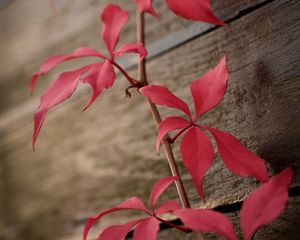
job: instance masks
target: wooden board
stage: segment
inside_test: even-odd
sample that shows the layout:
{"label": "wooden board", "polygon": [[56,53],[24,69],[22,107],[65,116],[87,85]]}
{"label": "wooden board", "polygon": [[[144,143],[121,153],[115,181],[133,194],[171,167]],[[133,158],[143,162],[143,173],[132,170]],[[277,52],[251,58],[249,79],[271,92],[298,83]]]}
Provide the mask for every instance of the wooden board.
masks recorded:
{"label": "wooden board", "polygon": [[[130,11],[130,18],[121,36],[121,42],[132,42],[136,41],[135,26],[135,7],[131,0],[98,1],[90,0],[86,1],[74,0],[65,0],[61,2],[57,1],[57,16],[53,15],[49,1],[29,0],[31,1],[16,1],[1,11],[0,17],[2,37],[0,49],[2,53],[2,57],[0,60],[0,114],[6,112],[27,102],[34,101],[29,97],[28,90],[28,83],[34,71],[37,71],[43,59],[50,55],[68,53],[81,46],[89,46],[103,51],[103,42],[100,36],[101,25],[99,21],[99,10],[108,2],[121,4],[122,7]],[[196,36],[213,28],[213,26],[208,24],[194,23],[175,16],[167,7],[163,0],[157,0],[154,5],[161,17],[161,21],[150,16],[146,18],[147,23],[146,32],[147,43],[150,47],[151,55],[158,55],[163,51],[175,46],[188,39]],[[224,1],[214,1],[213,5],[218,16],[225,20],[233,19],[240,15],[240,12],[246,11],[266,1],[262,0],[245,0],[241,1],[229,0]],[[55,78],[56,74],[52,73],[47,76],[38,86],[38,90],[44,89],[49,82]],[[74,63],[70,64],[65,64],[63,70],[67,67],[75,67]],[[177,34],[176,38],[172,37],[172,33]],[[11,91],[9,95],[5,94],[7,90]],[[184,32],[177,33],[181,28]],[[28,106],[23,106],[24,109],[28,109]],[[174,39],[178,39],[175,44]],[[173,38],[171,42],[169,37]],[[22,19],[18,18],[22,15]]]}
{"label": "wooden board", "polygon": [[[300,214],[300,197],[295,197],[289,200],[289,204],[287,208],[283,214],[277,219],[270,224],[258,230],[253,239],[254,240],[265,240],[265,239],[269,240],[290,239],[299,239],[296,237],[300,235],[300,231],[298,227],[300,223],[299,213]],[[168,239],[180,240],[178,239],[190,240],[194,239],[192,234],[187,235],[179,232],[175,230],[166,230],[161,232],[159,236],[159,240],[170,240]],[[238,212],[234,212],[227,215],[233,223],[240,239],[242,239],[242,233],[240,228],[239,223],[240,222]],[[222,239],[221,237],[214,234],[210,234],[206,233],[208,234],[204,234],[206,240],[211,240]]]}
{"label": "wooden board", "polygon": [[[0,159],[6,159],[0,162],[0,175],[2,187],[0,191],[1,205],[0,212],[5,218],[0,225],[12,225],[19,224],[17,230],[29,239],[50,238],[53,233],[71,235],[73,227],[71,223],[80,223],[87,216],[118,203],[128,197],[134,195],[147,199],[151,185],[157,179],[169,173],[168,168],[163,155],[157,157],[154,150],[155,128],[147,109],[147,105],[141,96],[134,94],[133,99],[125,101],[122,92],[126,85],[120,78],[115,87],[103,95],[88,112],[81,114],[81,110],[88,99],[88,89],[83,89],[73,100],[49,113],[38,143],[37,153],[31,153],[30,140],[32,128],[32,115],[24,115],[18,119],[18,110],[25,106],[15,109],[15,115],[6,115],[2,118],[0,132],[1,136]],[[297,169],[294,184],[299,184],[299,124],[297,116],[299,95],[299,74],[297,70],[299,63],[299,13],[300,4],[296,1],[273,1],[232,22],[228,26],[211,31],[173,50],[150,61],[148,71],[152,82],[166,84],[180,96],[191,101],[188,90],[188,84],[216,64],[221,51],[227,51],[230,73],[229,90],[221,104],[202,119],[203,123],[231,132],[251,149],[266,159],[271,172],[277,172],[285,166],[293,163]],[[207,206],[213,207],[242,200],[247,193],[257,186],[257,182],[252,179],[237,178],[225,169],[220,160],[216,158],[216,163],[207,175],[204,184],[207,196]],[[181,169],[190,198],[194,206],[202,205],[188,176],[181,165]],[[104,221],[104,226],[111,221],[122,221],[133,216],[126,215]],[[176,193],[173,188],[166,195],[175,199]],[[178,160],[178,146],[175,147]],[[29,104],[35,105],[36,99]],[[164,115],[169,114],[163,110]]]}

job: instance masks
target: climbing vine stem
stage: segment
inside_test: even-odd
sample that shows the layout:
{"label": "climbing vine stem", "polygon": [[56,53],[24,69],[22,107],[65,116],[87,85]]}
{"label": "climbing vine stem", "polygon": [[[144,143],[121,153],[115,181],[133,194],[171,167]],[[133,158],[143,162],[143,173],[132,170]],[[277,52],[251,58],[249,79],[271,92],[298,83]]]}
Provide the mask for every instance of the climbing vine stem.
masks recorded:
{"label": "climbing vine stem", "polygon": [[[171,139],[167,135],[162,141],[162,142],[166,156],[172,175],[178,177],[179,180],[176,181],[176,186],[177,190],[181,203],[184,208],[190,208],[191,206],[188,199],[181,177],[177,166],[171,145]],[[137,38],[137,43],[142,43],[145,47],[145,17],[143,12],[140,12],[138,8],[136,10]],[[138,79],[141,84],[145,86],[149,84],[148,83],[146,68],[146,58],[139,62],[138,67]],[[147,98],[150,108],[150,110],[155,121],[157,129],[161,121],[161,117],[159,112],[155,104],[154,104]],[[195,236],[197,240],[205,240],[200,232],[195,232]]]}

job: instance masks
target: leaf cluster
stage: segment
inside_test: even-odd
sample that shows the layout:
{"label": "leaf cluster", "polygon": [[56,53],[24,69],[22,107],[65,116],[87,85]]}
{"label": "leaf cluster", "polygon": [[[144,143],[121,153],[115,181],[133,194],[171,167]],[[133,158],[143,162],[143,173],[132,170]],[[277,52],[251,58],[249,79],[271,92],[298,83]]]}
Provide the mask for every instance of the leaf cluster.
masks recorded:
{"label": "leaf cluster", "polygon": [[[70,54],[53,56],[46,59],[39,70],[33,76],[30,87],[31,93],[38,78],[44,75],[60,63],[81,57],[95,57],[98,61],[74,70],[62,73],[48,88],[40,99],[40,106],[34,117],[34,130],[32,143],[34,147],[48,110],[71,97],[80,82],[91,86],[92,90],[91,98],[84,109],[89,108],[103,91],[112,87],[116,78],[116,69],[122,74],[132,87],[138,88],[140,93],[150,100],[153,104],[176,109],[184,114],[166,117],[159,125],[156,146],[158,153],[163,139],[176,132],[170,140],[173,144],[180,139],[180,151],[184,165],[192,178],[200,197],[205,198],[202,182],[204,176],[213,163],[214,155],[214,149],[208,134],[212,136],[217,146],[218,151],[226,167],[239,176],[251,176],[262,182],[261,186],[247,197],[243,204],[240,214],[241,226],[245,240],[250,240],[257,229],[264,225],[268,224],[280,215],[284,209],[288,200],[288,189],[292,180],[293,172],[291,168],[287,168],[277,175],[270,178],[264,160],[246,148],[231,134],[200,123],[201,117],[216,106],[222,99],[226,92],[229,73],[226,61],[226,56],[222,57],[218,65],[199,78],[191,82],[190,91],[194,105],[194,115],[186,102],[173,94],[166,86],[156,85],[149,85],[145,86],[138,80],[132,78],[114,59],[128,53],[137,53],[141,62],[147,55],[147,51],[142,43],[126,43],[117,49],[120,33],[128,18],[128,12],[113,4],[108,4],[100,15],[103,26],[102,37],[110,56],[104,55],[94,49],[83,47],[77,49]],[[150,208],[148,209],[143,201],[137,197],[133,197],[116,206],[88,219],[84,229],[83,238],[85,240],[92,226],[108,214],[119,211],[132,210],[141,211],[145,217],[120,225],[109,226],[98,235],[98,240],[124,240],[128,232],[134,228],[133,240],[156,240],[160,223],[164,223],[184,232],[193,231],[212,232],[231,240],[236,240],[237,236],[230,220],[227,216],[209,209],[201,209],[183,208],[175,201],[169,200],[156,207],[157,198],[173,183],[180,180],[178,176],[160,178],[153,186],[149,202]],[[166,0],[168,7],[177,15],[192,20],[206,22],[219,25],[225,25],[213,13],[209,0]],[[158,17],[151,0],[135,0],[139,11]],[[166,213],[172,214],[181,220],[184,226],[177,226],[163,218]]]}

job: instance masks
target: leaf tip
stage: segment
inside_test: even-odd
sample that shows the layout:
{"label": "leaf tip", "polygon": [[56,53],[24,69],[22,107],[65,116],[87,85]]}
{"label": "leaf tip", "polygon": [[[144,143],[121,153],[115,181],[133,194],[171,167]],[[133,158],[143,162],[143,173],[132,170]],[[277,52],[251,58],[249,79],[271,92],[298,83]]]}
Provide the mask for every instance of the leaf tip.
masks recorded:
{"label": "leaf tip", "polygon": [[33,152],[36,152],[35,144],[33,142],[32,144],[32,148]]}
{"label": "leaf tip", "polygon": [[160,154],[160,142],[157,142],[156,145],[156,151],[159,156]]}
{"label": "leaf tip", "polygon": [[35,87],[35,83],[37,80],[39,76],[39,73],[35,73],[32,78],[29,85],[29,90],[31,97],[33,95],[34,87]]}

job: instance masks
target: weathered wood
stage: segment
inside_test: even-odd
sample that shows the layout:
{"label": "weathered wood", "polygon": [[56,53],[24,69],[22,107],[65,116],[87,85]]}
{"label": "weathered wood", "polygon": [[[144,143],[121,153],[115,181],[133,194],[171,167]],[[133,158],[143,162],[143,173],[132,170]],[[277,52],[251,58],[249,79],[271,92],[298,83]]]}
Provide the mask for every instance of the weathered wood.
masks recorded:
{"label": "weathered wood", "polygon": [[[300,215],[300,200],[299,196],[290,199],[289,203],[287,208],[281,216],[270,224],[258,230],[253,240],[269,240],[292,239],[298,239],[300,232],[299,226],[300,222],[299,213]],[[188,240],[193,240],[192,236],[188,236],[175,230],[167,230],[161,232],[159,236],[159,240],[167,240],[172,239],[177,240],[181,239]],[[227,215],[232,221],[239,236],[242,240],[242,233],[239,225],[240,223],[238,212],[234,212]],[[209,240],[224,239],[214,234],[205,234],[205,238]]]}
{"label": "weathered wood", "polygon": [[[2,34],[0,50],[2,54],[0,61],[0,113],[8,112],[7,110],[20,105],[27,101],[32,102],[28,94],[28,84],[33,72],[37,70],[42,60],[50,54],[61,54],[69,52],[81,46],[88,46],[103,50],[103,42],[100,37],[100,32],[99,11],[107,2],[118,3],[130,11],[131,17],[121,36],[121,42],[135,41],[135,28],[134,5],[131,0],[99,1],[96,4],[93,0],[83,1],[64,1],[61,3],[57,2],[58,13],[57,17],[53,15],[48,1],[31,0],[29,1],[16,1],[0,13],[0,28]],[[148,45],[152,45],[150,53],[152,57],[158,55],[162,52],[175,46],[214,27],[208,24],[194,23],[175,16],[167,7],[163,0],[159,0],[155,2],[155,6],[161,17],[161,21],[151,16],[147,16],[147,21],[146,36]],[[241,1],[229,0],[224,1],[213,1],[213,5],[215,9],[216,15],[225,20],[235,19],[242,12],[252,8],[260,3],[267,2],[266,0],[245,0]],[[55,78],[56,74],[51,73],[38,85],[38,90],[44,89],[46,84]],[[77,66],[73,64],[63,65],[64,67]],[[10,95],[6,94],[6,89],[10,89]],[[19,15],[22,15],[22,21],[20,21]],[[161,41],[156,41],[163,38],[167,38]],[[185,29],[179,33],[179,29]],[[176,33],[170,36],[169,33]],[[28,109],[25,105],[23,108]]]}
{"label": "weathered wood", "polygon": [[[201,123],[227,130],[240,139],[268,161],[271,171],[277,172],[286,165],[294,164],[299,172],[299,154],[297,150],[299,146],[299,124],[297,111],[299,110],[299,74],[297,68],[299,61],[299,17],[288,13],[299,10],[299,5],[294,1],[279,1],[266,6],[230,25],[193,41],[159,59],[159,65],[154,62],[149,64],[149,70],[156,82],[170,85],[180,95],[191,102],[187,87],[190,81],[200,76],[199,72],[204,73],[203,67],[208,68],[215,52],[224,51],[228,53],[230,74],[229,87],[226,97],[216,109],[206,115]],[[245,184],[255,186],[254,182],[249,179],[241,179],[231,178],[227,171],[223,171],[223,163],[217,162],[215,166],[208,174],[204,184],[209,192],[208,203],[214,204],[224,197],[224,202],[230,202],[230,199],[242,199],[250,188],[245,188]],[[220,186],[229,195],[220,192]],[[266,18],[272,19],[272,22],[263,21]],[[173,64],[175,58],[177,64]],[[275,18],[281,22],[277,22]]]}
{"label": "weathered wood", "polygon": [[[65,229],[71,229],[70,220],[82,219],[89,215],[116,204],[130,196],[136,195],[147,199],[151,185],[156,179],[169,173],[164,157],[155,155],[154,146],[155,137],[153,124],[145,102],[141,96],[134,94],[133,99],[125,101],[120,94],[126,85],[120,79],[114,88],[104,94],[88,112],[81,115],[80,111],[88,99],[88,94],[84,94],[54,111],[49,113],[38,143],[38,151],[33,154],[30,147],[32,116],[25,116],[20,123],[9,122],[9,116],[2,123],[0,130],[1,137],[0,158],[6,160],[0,162],[1,176],[6,187],[1,192],[1,214],[5,215],[4,225],[20,223],[19,230],[27,239],[50,238],[54,232],[68,234]],[[235,21],[223,28],[219,28],[149,62],[149,74],[152,82],[166,84],[180,96],[191,101],[188,90],[189,83],[198,77],[217,62],[218,57],[215,53],[224,50],[228,53],[230,76],[228,92],[221,104],[202,119],[203,123],[231,132],[250,148],[266,159],[273,174],[287,165],[294,164],[296,168],[295,183],[299,183],[299,122],[297,117],[299,94],[299,74],[297,70],[299,63],[299,13],[300,4],[296,1],[275,1]],[[216,206],[241,200],[258,184],[252,179],[237,178],[226,169],[218,158],[214,166],[207,175],[204,182],[207,198],[207,206]],[[184,174],[185,183],[194,206],[199,206],[199,199],[188,175]],[[167,195],[173,198],[177,197],[173,187]],[[114,219],[120,221],[129,216]],[[181,172],[186,172],[181,165]],[[178,146],[176,152],[178,160]],[[169,114],[164,110],[164,115]]]}

